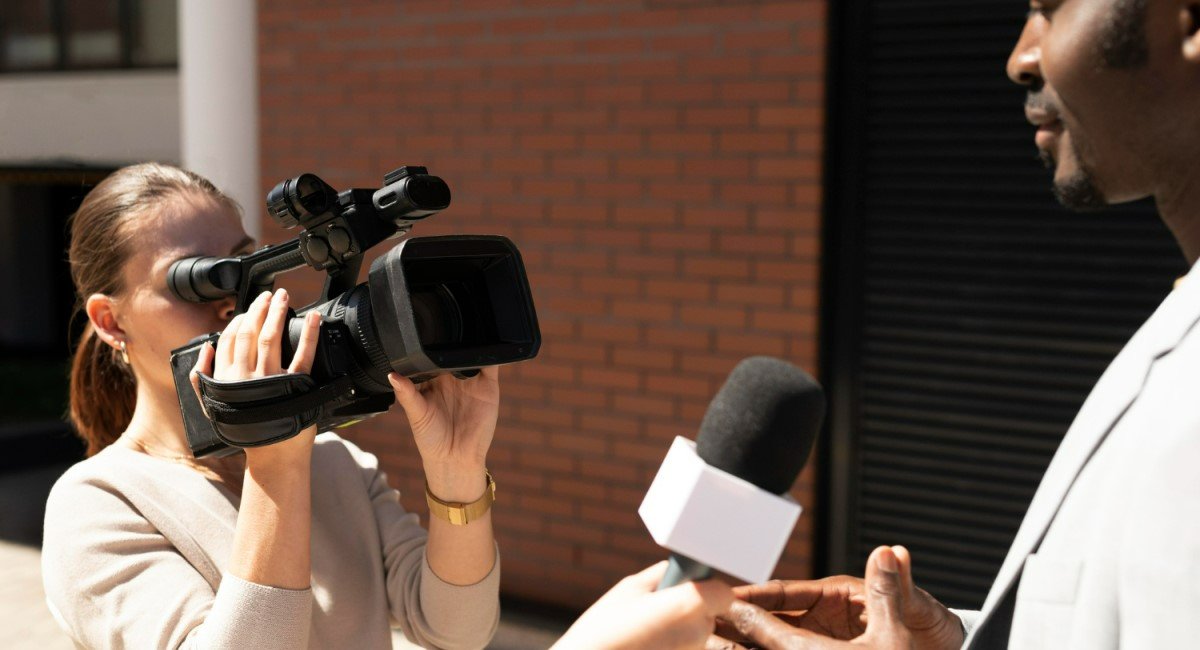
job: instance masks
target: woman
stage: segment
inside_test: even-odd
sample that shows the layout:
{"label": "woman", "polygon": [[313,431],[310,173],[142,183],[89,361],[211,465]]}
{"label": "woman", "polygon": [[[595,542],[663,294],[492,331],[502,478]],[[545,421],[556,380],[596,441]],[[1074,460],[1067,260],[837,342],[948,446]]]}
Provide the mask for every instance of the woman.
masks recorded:
{"label": "woman", "polygon": [[[202,177],[164,164],[143,164],[119,169],[91,191],[72,220],[69,256],[73,278],[89,322],[78,345],[71,376],[71,418],[88,445],[89,458],[70,469],[55,485],[47,505],[42,567],[50,610],[79,646],[102,648],[289,648],[320,647],[391,648],[390,622],[418,645],[440,648],[484,647],[497,626],[499,571],[489,512],[463,526],[432,515],[428,534],[402,507],[373,456],[330,433],[317,434],[313,427],[286,441],[221,458],[194,459],[188,448],[169,364],[169,351],[202,333],[222,330],[217,347],[205,347],[195,369],[221,379],[238,379],[309,370],[320,320],[310,313],[293,363],[281,368],[280,338],[289,298],[285,290],[259,296],[245,314],[235,316],[233,300],[200,304],[184,303],[168,291],[165,275],[174,260],[195,256],[228,256],[249,252],[254,244],[241,228],[237,206]],[[492,493],[484,466],[498,415],[498,370],[489,368],[468,381],[442,376],[419,389],[395,373],[389,378],[411,426],[422,459],[430,499],[487,507]]]}

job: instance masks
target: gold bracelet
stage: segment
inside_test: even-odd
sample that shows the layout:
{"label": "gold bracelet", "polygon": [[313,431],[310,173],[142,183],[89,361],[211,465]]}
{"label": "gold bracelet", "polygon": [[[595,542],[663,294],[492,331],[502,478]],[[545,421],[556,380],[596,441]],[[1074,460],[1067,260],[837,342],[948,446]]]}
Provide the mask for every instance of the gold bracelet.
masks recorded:
{"label": "gold bracelet", "polygon": [[487,513],[495,501],[496,484],[490,473],[485,469],[487,484],[484,494],[478,499],[470,503],[452,502],[443,501],[431,493],[427,480],[425,486],[426,498],[430,514],[446,521],[453,525],[462,526],[479,519]]}

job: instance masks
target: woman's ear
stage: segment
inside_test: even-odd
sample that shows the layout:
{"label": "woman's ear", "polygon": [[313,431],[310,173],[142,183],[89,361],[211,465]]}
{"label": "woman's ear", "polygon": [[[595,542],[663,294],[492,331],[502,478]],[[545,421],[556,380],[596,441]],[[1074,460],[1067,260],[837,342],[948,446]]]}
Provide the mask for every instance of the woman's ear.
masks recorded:
{"label": "woman's ear", "polygon": [[112,298],[104,294],[97,293],[89,296],[86,301],[84,309],[93,327],[100,339],[115,349],[120,349],[119,343],[126,340],[126,334],[119,324],[115,310],[116,306]]}
{"label": "woman's ear", "polygon": [[1186,61],[1195,64],[1200,64],[1200,3],[1189,3],[1180,10],[1180,25],[1183,32],[1183,54]]}

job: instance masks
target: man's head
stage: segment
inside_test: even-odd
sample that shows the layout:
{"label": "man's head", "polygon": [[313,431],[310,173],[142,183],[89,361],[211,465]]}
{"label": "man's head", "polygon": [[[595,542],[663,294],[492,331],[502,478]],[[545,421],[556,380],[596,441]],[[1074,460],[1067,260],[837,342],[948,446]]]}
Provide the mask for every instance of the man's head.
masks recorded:
{"label": "man's head", "polygon": [[1054,193],[1068,208],[1087,209],[1173,192],[1179,183],[1194,181],[1196,153],[1200,137],[1200,0],[1032,0],[1029,18],[1007,65],[1010,79],[1029,88],[1026,117],[1039,128],[1035,140],[1044,162],[1055,168]]}

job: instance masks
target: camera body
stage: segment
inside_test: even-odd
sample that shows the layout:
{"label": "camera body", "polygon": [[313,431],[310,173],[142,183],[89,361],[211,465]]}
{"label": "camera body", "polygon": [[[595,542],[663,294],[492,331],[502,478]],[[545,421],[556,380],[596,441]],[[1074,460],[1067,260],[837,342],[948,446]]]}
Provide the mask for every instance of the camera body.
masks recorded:
{"label": "camera body", "polygon": [[[242,447],[271,444],[297,433],[297,420],[286,410],[302,411],[322,429],[344,427],[387,410],[395,400],[386,374],[395,371],[418,383],[447,372],[462,378],[477,375],[479,368],[535,358],[540,346],[540,332],[525,269],[518,248],[504,236],[473,235],[406,238],[372,263],[366,283],[356,284],[365,251],[385,240],[405,235],[415,223],[450,206],[449,186],[422,167],[402,167],[387,174],[381,189],[350,189],[339,193],[315,175],[305,174],[279,183],[267,196],[268,212],[285,227],[302,226],[303,232],[295,239],[234,258],[188,258],[174,263],[168,273],[168,286],[179,298],[197,303],[235,296],[237,313],[244,312],[257,294],[273,289],[277,274],[305,266],[327,273],[320,299],[289,314],[282,343],[284,368],[289,364],[299,339],[304,313],[316,310],[322,318],[312,371],[304,387],[254,380],[213,392],[229,402],[210,402],[207,414],[191,383],[190,374],[204,342],[216,343],[219,333],[208,334],[172,351],[171,364],[190,449],[196,457],[230,454]],[[206,388],[217,384],[205,377]]]}

